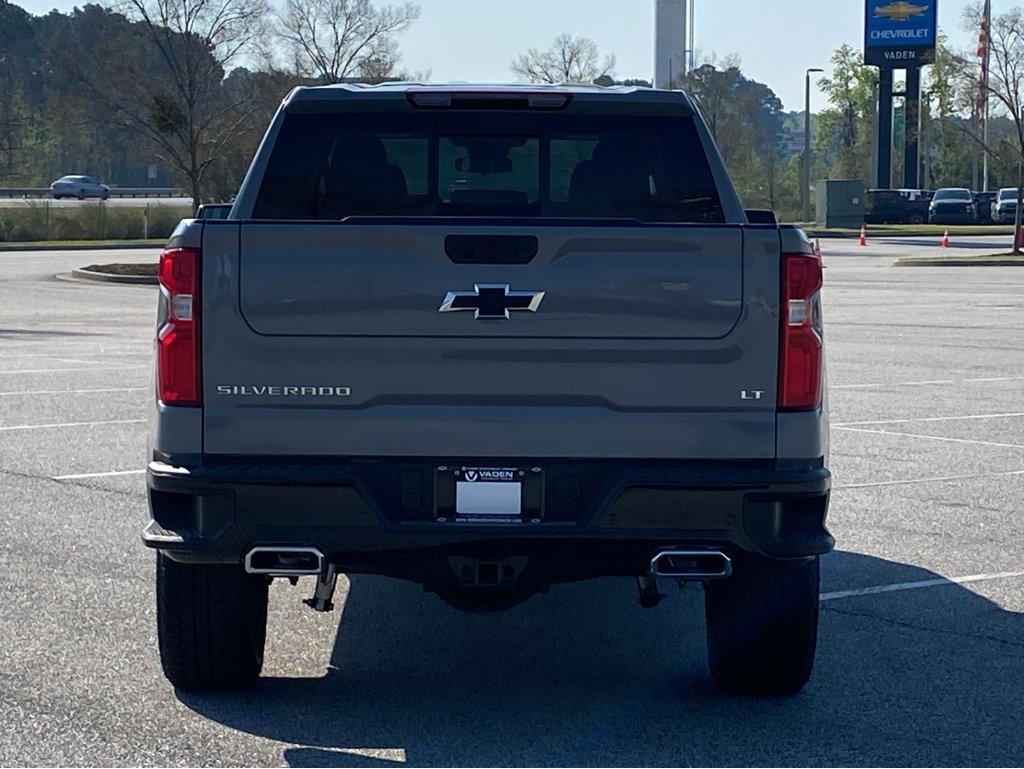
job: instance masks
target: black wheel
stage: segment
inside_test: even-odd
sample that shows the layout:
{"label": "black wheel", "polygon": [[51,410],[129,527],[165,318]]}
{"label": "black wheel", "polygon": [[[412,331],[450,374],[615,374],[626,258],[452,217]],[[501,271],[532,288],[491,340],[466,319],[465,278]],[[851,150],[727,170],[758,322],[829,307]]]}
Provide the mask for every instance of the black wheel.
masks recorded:
{"label": "black wheel", "polygon": [[53,197],[55,200],[59,200],[63,197],[59,194],[54,194]]}
{"label": "black wheel", "polygon": [[86,198],[86,194],[84,190],[79,190],[77,194],[78,201],[79,200],[83,200]]}
{"label": "black wheel", "polygon": [[816,647],[819,598],[819,562],[817,557],[802,561],[779,561],[758,557],[749,557],[735,563],[733,575],[729,578],[708,583],[705,589],[705,606],[709,663],[712,676],[719,688],[730,693],[747,694],[787,695],[798,692],[808,681],[812,671]]}
{"label": "black wheel", "polygon": [[157,617],[159,648],[164,674],[175,687],[190,691],[205,691],[235,689],[254,684],[262,668],[266,629],[269,579],[248,574],[238,565],[181,564],[159,552],[157,558]]}
{"label": "black wheel", "polygon": [[101,194],[101,200],[105,201],[109,199],[110,195],[109,191],[103,191]]}
{"label": "black wheel", "polygon": [[910,217],[909,223],[912,225],[920,225],[924,223],[924,217],[920,215],[915,215]]}

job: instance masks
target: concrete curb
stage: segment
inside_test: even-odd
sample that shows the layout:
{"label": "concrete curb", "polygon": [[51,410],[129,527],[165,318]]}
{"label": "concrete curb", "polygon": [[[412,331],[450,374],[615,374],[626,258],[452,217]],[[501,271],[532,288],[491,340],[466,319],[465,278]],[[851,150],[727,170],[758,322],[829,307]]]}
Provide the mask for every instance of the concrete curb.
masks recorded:
{"label": "concrete curb", "polygon": [[104,250],[151,249],[163,249],[163,242],[143,242],[134,243],[110,243],[98,242],[94,244],[73,244],[51,245],[43,243],[23,244],[16,244],[0,243],[0,253],[5,252],[57,251],[83,251]]}
{"label": "concrete curb", "polygon": [[974,257],[903,257],[896,260],[893,265],[897,267],[932,266],[969,267],[1004,267],[1009,266],[1024,267],[1024,257],[1008,257],[1004,258]]}
{"label": "concrete curb", "polygon": [[121,275],[99,272],[75,268],[70,274],[71,279],[95,282],[134,285],[158,285],[158,279],[156,275],[148,276],[126,275]]}
{"label": "concrete curb", "polygon": [[[869,245],[872,239],[928,238],[941,239],[943,232],[934,233],[886,232],[873,231],[869,229],[866,233]],[[855,239],[859,238],[859,232],[834,232],[805,230],[805,234],[811,239],[817,238],[826,239]],[[951,238],[1005,237],[1009,239],[1013,237],[1012,232],[980,232],[968,234],[956,233],[951,234]]]}

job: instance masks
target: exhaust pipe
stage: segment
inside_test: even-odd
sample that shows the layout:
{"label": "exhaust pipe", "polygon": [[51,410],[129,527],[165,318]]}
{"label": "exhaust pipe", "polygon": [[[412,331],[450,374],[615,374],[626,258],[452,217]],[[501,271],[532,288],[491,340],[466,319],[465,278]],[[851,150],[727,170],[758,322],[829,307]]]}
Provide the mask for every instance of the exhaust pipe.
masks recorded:
{"label": "exhaust pipe", "polygon": [[652,576],[703,581],[730,577],[732,570],[731,559],[720,551],[702,550],[687,550],[665,549],[656,553],[652,559],[650,570]]}
{"label": "exhaust pipe", "polygon": [[244,566],[247,573],[271,576],[282,576],[319,575],[325,571],[325,559],[323,553],[317,548],[309,547],[281,546],[283,547],[262,546],[252,548],[245,556]]}

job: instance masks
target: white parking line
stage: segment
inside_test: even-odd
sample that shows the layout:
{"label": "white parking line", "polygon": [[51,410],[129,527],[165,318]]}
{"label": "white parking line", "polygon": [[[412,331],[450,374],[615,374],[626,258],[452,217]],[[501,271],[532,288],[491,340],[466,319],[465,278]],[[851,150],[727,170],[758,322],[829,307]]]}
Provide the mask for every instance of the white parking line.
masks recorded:
{"label": "white parking line", "polygon": [[57,355],[37,356],[13,355],[10,357],[33,357],[43,359],[43,363],[66,363],[91,365],[100,364],[109,364],[109,361],[62,357]]}
{"label": "white parking line", "polygon": [[961,384],[1018,381],[1024,381],[1024,376],[1006,376],[1002,377],[990,377],[940,380],[910,381],[882,383],[828,385],[830,390],[853,389],[861,389],[916,386]]}
{"label": "white parking line", "polygon": [[128,470],[90,473],[74,474],[56,476],[51,479],[56,481],[109,477],[143,474],[146,472],[145,468]]}
{"label": "white parking line", "polygon": [[[322,753],[350,757],[367,758],[382,762],[386,761],[398,764],[407,763],[406,749],[402,748],[324,748],[310,745],[310,747]],[[336,765],[335,760],[327,759],[332,765]],[[349,764],[351,760],[345,760],[344,765]]]}
{"label": "white parking line", "polygon": [[935,422],[950,421],[1024,417],[1024,412],[955,416],[933,417],[923,417],[903,419],[898,419],[833,423],[833,427],[868,426],[894,424],[906,424],[920,422]]}
{"label": "white parking line", "polygon": [[139,369],[144,369],[149,367],[145,365],[122,365],[118,366],[110,366],[91,368],[76,367],[71,368],[35,369],[23,370],[0,370],[0,375],[27,374],[55,373],[62,372],[97,372],[118,370]]}
{"label": "white parking line", "polygon": [[130,392],[138,392],[146,390],[148,388],[99,388],[95,389],[46,390],[24,391],[12,391],[0,392],[0,396],[39,395],[62,394],[78,394],[101,393]]}
{"label": "white parking line", "polygon": [[873,482],[848,484],[838,484],[832,487],[833,491],[837,490],[867,488],[886,486],[931,483],[997,477],[1005,477],[1019,475],[1024,475],[1024,470],[1016,470],[1002,472],[984,473],[969,475],[936,477]]}
{"label": "white parking line", "polygon": [[938,441],[1006,448],[1024,449],[1024,445],[984,441],[969,439],[936,436],[921,434],[841,426],[836,425],[834,429],[860,433],[890,436],[914,438]]}
{"label": "white parking line", "polygon": [[133,424],[146,422],[146,419],[132,419],[130,420],[118,420],[100,421],[57,423],[30,425],[4,426],[0,427],[0,431],[18,431],[53,428],[62,428],[120,424]]}
{"label": "white parking line", "polygon": [[[62,358],[60,353],[49,352],[47,353],[29,353],[9,351],[11,357],[26,358],[35,358],[48,359],[62,361],[67,360]],[[147,349],[134,352],[117,351],[117,352],[101,349],[95,352],[105,356],[138,356],[151,355],[153,350]],[[95,363],[100,361],[92,360],[87,362]]]}
{"label": "white parking line", "polygon": [[889,584],[856,589],[830,592],[820,594],[819,601],[827,601],[869,595],[947,585],[958,585],[976,582],[1024,577],[1024,571],[1014,571],[997,573],[972,575],[958,578],[939,578],[919,581]]}

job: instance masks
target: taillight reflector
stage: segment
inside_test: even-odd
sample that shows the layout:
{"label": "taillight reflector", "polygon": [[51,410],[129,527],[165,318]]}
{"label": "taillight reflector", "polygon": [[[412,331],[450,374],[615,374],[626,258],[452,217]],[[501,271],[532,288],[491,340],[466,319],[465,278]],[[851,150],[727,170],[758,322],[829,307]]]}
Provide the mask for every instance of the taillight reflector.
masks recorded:
{"label": "taillight reflector", "polygon": [[199,350],[199,323],[198,312],[200,251],[196,249],[176,248],[163,251],[160,257],[158,276],[166,317],[157,334],[157,381],[158,397],[163,404],[176,406],[199,406],[201,401]]}
{"label": "taillight reflector", "polygon": [[820,305],[820,292],[822,285],[822,267],[820,258],[812,254],[783,254],[781,269],[780,339],[778,409],[795,411],[816,409],[821,402],[823,351]]}

